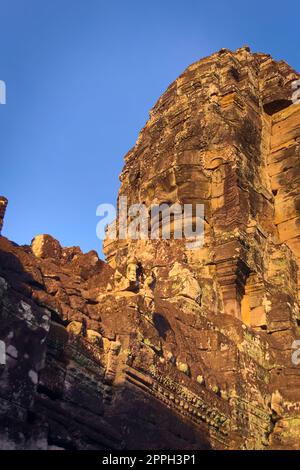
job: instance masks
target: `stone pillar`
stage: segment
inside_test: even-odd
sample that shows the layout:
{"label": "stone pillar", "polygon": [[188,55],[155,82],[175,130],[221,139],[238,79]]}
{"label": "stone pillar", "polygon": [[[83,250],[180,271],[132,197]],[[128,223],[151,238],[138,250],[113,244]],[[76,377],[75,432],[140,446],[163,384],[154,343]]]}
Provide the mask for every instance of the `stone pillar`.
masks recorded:
{"label": "stone pillar", "polygon": [[7,205],[8,201],[5,197],[1,196],[0,197],[0,235],[2,230],[3,224],[3,222]]}

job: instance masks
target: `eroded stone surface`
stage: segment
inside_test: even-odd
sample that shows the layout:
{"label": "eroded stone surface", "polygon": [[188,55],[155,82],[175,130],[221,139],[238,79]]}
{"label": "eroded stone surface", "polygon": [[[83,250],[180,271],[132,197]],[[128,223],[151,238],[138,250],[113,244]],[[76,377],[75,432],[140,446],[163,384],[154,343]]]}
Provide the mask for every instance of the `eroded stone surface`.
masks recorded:
{"label": "eroded stone surface", "polygon": [[0,236],[0,303],[1,309],[0,338],[6,342],[7,362],[2,368],[0,380],[1,446],[5,448],[81,448],[274,449],[298,448],[300,433],[300,366],[292,363],[293,341],[299,338],[299,261],[300,257],[299,170],[300,104],[292,104],[292,82],[300,77],[284,62],[276,62],[268,55],[251,53],[247,47],[234,52],[225,49],[190,66],[165,92],[151,111],[149,120],[141,132],[135,147],[126,155],[119,196],[127,195],[129,203],[203,203],[205,207],[205,242],[202,248],[188,250],[184,240],[105,240],[104,247],[107,263],[101,262],[95,252],[83,254],[78,247],[63,248],[53,239],[41,238],[30,247],[19,247]]}

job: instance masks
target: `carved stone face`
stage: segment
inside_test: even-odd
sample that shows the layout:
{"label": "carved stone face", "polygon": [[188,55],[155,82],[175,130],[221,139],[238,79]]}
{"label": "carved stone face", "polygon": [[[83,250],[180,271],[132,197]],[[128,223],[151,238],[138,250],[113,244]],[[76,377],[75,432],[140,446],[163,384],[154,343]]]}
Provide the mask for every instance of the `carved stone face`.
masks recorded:
{"label": "carved stone face", "polygon": [[128,280],[132,282],[136,282],[137,276],[137,266],[135,263],[129,262],[127,266],[126,276]]}

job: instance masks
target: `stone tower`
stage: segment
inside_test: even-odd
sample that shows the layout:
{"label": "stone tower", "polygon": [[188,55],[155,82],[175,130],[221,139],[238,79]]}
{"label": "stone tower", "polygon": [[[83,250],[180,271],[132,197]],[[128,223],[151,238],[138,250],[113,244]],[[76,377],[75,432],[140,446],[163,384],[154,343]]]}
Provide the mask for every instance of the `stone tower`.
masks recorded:
{"label": "stone tower", "polygon": [[[207,294],[201,298],[210,307],[212,295],[216,309],[241,319],[252,326],[264,327],[271,318],[268,286],[271,277],[288,276],[294,300],[296,291],[294,285],[300,265],[300,220],[299,215],[300,185],[299,141],[300,105],[293,103],[293,84],[299,77],[284,61],[276,63],[269,55],[250,53],[248,46],[234,52],[224,49],[190,66],[165,92],[151,111],[149,120],[141,132],[134,148],[127,154],[121,178],[120,196],[126,195],[130,203],[144,203],[149,206],[154,203],[203,203],[205,210],[205,245],[199,250],[184,250],[184,245],[176,241],[164,245],[167,259],[179,251]],[[125,257],[135,255],[149,270],[155,266],[155,257],[149,258],[149,250],[162,251],[162,246],[150,241],[112,241],[108,239],[103,247],[108,261],[114,267]],[[215,282],[213,292],[206,285],[207,271]],[[287,282],[283,281],[281,289],[276,289],[276,296],[286,293]],[[273,305],[279,304],[272,294]]]}

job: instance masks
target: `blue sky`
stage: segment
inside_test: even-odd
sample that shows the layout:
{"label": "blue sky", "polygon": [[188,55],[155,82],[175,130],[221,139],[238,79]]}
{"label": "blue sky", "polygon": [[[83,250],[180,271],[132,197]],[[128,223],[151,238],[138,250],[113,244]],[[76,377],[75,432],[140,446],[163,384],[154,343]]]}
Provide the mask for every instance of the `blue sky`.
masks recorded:
{"label": "blue sky", "polygon": [[3,234],[20,244],[29,243],[37,233],[50,233],[66,246],[78,245],[85,251],[96,249],[101,255],[101,243],[96,237],[96,206],[101,203],[115,203],[124,156],[134,144],[139,131],[145,123],[150,109],[171,82],[191,63],[223,47],[235,49],[247,43],[253,51],[270,53],[277,59],[283,59],[300,71],[299,42],[299,3],[294,1],[277,2],[265,1],[244,2],[240,1],[153,0],[149,1],[78,0],[0,0],[0,79],[7,83],[7,105],[0,105],[0,194],[8,197],[9,202]]}

